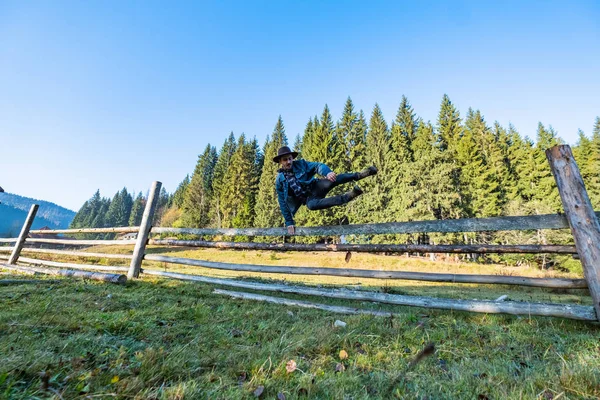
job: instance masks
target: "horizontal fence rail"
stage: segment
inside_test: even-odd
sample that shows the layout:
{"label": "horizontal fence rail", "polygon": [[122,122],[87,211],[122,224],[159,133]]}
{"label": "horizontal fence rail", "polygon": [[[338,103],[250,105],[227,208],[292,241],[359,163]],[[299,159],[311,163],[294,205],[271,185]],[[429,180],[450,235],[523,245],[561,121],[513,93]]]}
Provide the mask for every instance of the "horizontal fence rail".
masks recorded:
{"label": "horizontal fence rail", "polygon": [[593,307],[589,306],[519,302],[506,301],[502,302],[479,300],[470,300],[435,298],[431,297],[398,295],[364,291],[356,291],[344,289],[325,289],[268,283],[267,284],[227,279],[211,278],[200,276],[174,273],[152,270],[144,270],[145,274],[183,280],[197,281],[212,284],[256,290],[268,291],[353,300],[372,301],[390,304],[444,309],[485,313],[501,313],[523,315],[533,315],[563,317],[582,320],[595,321],[596,317]]}
{"label": "horizontal fence rail", "polygon": [[[427,233],[446,233],[500,231],[550,229],[568,229],[569,225],[565,215],[549,214],[548,215],[514,216],[487,218],[477,218],[423,221],[344,225],[311,227],[296,227],[295,236],[318,236],[392,234]],[[288,236],[287,228],[225,228],[221,229],[201,228],[174,228],[154,227],[151,232],[158,234],[168,233],[173,234],[180,234],[238,236]],[[600,210],[595,215],[600,219]]]}
{"label": "horizontal fence rail", "polygon": [[517,276],[486,275],[449,274],[400,271],[390,271],[334,268],[276,266],[225,263],[147,254],[144,259],[150,261],[158,261],[207,268],[226,270],[283,274],[316,275],[386,279],[417,280],[435,282],[492,284],[518,285],[538,287],[575,289],[587,287],[586,281],[582,279],[536,278]]}
{"label": "horizontal fence rail", "polygon": [[65,239],[40,239],[37,238],[33,239],[27,239],[26,243],[42,243],[57,244],[80,245],[128,245],[135,244],[137,240],[131,239],[133,240],[87,240]]}
{"label": "horizontal fence rail", "polygon": [[18,238],[0,238],[0,243],[16,243],[18,240]]}
{"label": "horizontal fence rail", "polygon": [[[22,252],[49,254],[84,257],[102,258],[113,259],[131,259],[133,255],[123,254],[94,253],[90,252],[70,251],[62,250],[46,249],[30,248],[26,247],[22,249]],[[9,252],[12,250],[9,248],[5,248],[7,249],[0,248],[0,252]]]}
{"label": "horizontal fence rail", "polygon": [[309,244],[287,243],[268,243],[205,241],[198,240],[151,239],[148,244],[156,245],[179,246],[209,248],[255,250],[294,251],[371,252],[427,253],[520,253],[539,254],[543,253],[566,254],[577,254],[576,246],[568,245],[438,245],[394,244]]}
{"label": "horizontal fence rail", "polygon": [[74,263],[60,262],[28,258],[24,257],[20,257],[18,262],[29,264],[63,268],[64,267],[68,268],[85,269],[101,270],[112,271],[127,271],[128,268],[124,266],[115,266],[95,265]]}
{"label": "horizontal fence rail", "polygon": [[13,264],[0,264],[0,268],[7,269],[33,275],[40,273],[50,275],[77,277],[114,283],[125,284],[127,280],[127,276],[120,274],[111,274],[99,272],[95,272],[80,270],[74,270],[53,268],[31,267],[18,266]]}
{"label": "horizontal fence rail", "polygon": [[83,228],[73,229],[51,230],[30,230],[29,232],[33,234],[68,234],[91,233],[136,233],[139,231],[139,227],[109,227],[105,228]]}

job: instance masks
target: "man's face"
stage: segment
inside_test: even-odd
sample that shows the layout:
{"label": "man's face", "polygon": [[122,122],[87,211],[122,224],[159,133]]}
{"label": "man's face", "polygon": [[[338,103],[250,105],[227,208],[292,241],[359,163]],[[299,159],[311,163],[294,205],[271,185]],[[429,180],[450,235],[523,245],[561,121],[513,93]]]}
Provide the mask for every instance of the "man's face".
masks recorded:
{"label": "man's face", "polygon": [[282,169],[286,170],[290,170],[292,167],[293,160],[293,156],[290,154],[283,156],[279,159],[280,166],[281,164]]}

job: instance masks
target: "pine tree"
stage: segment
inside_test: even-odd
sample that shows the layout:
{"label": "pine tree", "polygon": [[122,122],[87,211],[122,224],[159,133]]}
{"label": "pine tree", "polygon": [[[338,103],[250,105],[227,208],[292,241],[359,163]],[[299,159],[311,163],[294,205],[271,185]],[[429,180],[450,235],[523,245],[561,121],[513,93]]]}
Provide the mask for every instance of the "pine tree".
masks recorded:
{"label": "pine tree", "polygon": [[303,150],[305,159],[318,162],[327,163],[331,163],[331,157],[333,156],[334,138],[334,127],[332,117],[329,109],[327,105],[325,105],[321,118],[317,123],[313,123],[313,134],[310,146],[303,145]]}
{"label": "pine tree", "polygon": [[299,144],[300,144],[300,157],[306,160],[312,160],[312,156],[311,151],[313,145],[315,134],[315,130],[319,124],[318,119],[315,115],[314,119],[310,118],[305,127],[304,133]]}
{"label": "pine tree", "polygon": [[[596,117],[596,118],[592,132],[592,142],[596,143],[596,139],[599,141],[597,142],[600,146],[600,117]],[[597,150],[600,150],[600,148],[597,148]]]}
{"label": "pine tree", "polygon": [[190,178],[189,173],[178,186],[173,195],[172,203],[172,207],[173,206],[177,208],[182,208],[184,201],[185,197],[185,193],[190,183]]}
{"label": "pine tree", "polygon": [[256,206],[256,200],[258,193],[258,187],[260,178],[262,174],[262,169],[265,161],[264,156],[260,149],[257,139],[254,137],[248,144],[246,147],[245,159],[249,161],[250,165],[248,187],[244,194],[244,206],[237,220],[234,220],[234,226],[239,227],[249,227],[254,226],[254,222]]}
{"label": "pine tree", "polygon": [[194,172],[185,192],[182,207],[183,211],[180,224],[186,227],[204,227],[208,226],[210,222],[209,209],[213,192],[213,178],[217,157],[216,149],[208,143],[203,153],[199,156]]}
{"label": "pine tree", "polygon": [[386,177],[389,172],[387,167],[386,160],[389,156],[390,146],[389,130],[380,107],[376,104],[373,109],[370,120],[366,138],[367,150],[367,158],[370,164],[375,165],[379,170],[379,174],[359,182],[365,193],[356,202],[355,208],[358,220],[353,222],[385,222],[388,218],[387,213],[384,212],[388,205],[389,198],[386,185]]}
{"label": "pine tree", "polygon": [[415,137],[417,125],[412,107],[405,96],[403,96],[395,120],[392,124],[390,139],[390,149],[386,161],[386,184],[390,199],[386,211],[387,221],[402,221],[407,219],[406,210],[409,206],[407,193],[410,189],[411,182],[409,172],[413,161],[411,145]]}
{"label": "pine tree", "polygon": [[139,226],[142,220],[143,214],[146,204],[146,199],[142,196],[142,192],[139,192],[136,198],[133,203],[128,225],[131,226]]}
{"label": "pine tree", "polygon": [[511,172],[511,167],[509,159],[509,150],[511,142],[508,132],[496,121],[493,130],[494,141],[491,148],[488,163],[494,170],[500,185],[500,197],[502,208],[506,204],[510,197],[510,193],[515,193],[517,185]]}
{"label": "pine tree", "polygon": [[152,225],[159,226],[161,220],[168,207],[168,206],[171,201],[171,197],[164,186],[163,186],[160,191],[155,213],[153,219]]}
{"label": "pine tree", "polygon": [[302,153],[302,144],[303,146],[302,138],[299,133],[297,135],[294,142],[293,149],[291,150],[298,152],[299,154],[298,158],[301,158],[302,156],[301,151]]}
{"label": "pine tree", "polygon": [[[596,149],[596,144],[594,141],[594,136],[591,141],[580,129],[578,135],[578,143],[573,149],[574,156],[579,169],[591,202],[594,208],[598,208],[600,205],[600,154]],[[600,135],[596,134],[596,140],[600,139]]]}
{"label": "pine tree", "polygon": [[600,210],[600,135],[600,117],[596,117],[591,140],[591,150],[590,148],[591,155],[588,164],[587,172],[588,176],[588,181],[586,185],[592,205],[596,210]]}
{"label": "pine tree", "polygon": [[448,150],[453,153],[462,135],[462,131],[463,129],[461,124],[460,113],[452,103],[447,95],[445,94],[442,99],[441,108],[438,117],[438,123],[437,127],[438,131],[438,139],[440,143],[440,150],[444,151]]}
{"label": "pine tree", "polygon": [[[106,220],[105,216],[107,215],[111,203],[110,199],[106,198],[102,198],[98,204],[98,208],[94,218],[89,226],[89,227],[94,228],[98,228],[107,227],[111,226]],[[93,234],[88,238],[99,238],[98,235]]]}
{"label": "pine tree", "polygon": [[222,227],[222,211],[220,203],[223,190],[229,190],[224,185],[224,183],[231,159],[236,150],[236,141],[232,131],[219,152],[217,161],[214,167],[214,172],[212,182],[212,202],[210,212],[211,220],[213,225],[219,228]]}
{"label": "pine tree", "polygon": [[104,217],[104,222],[106,226],[113,227],[117,226],[117,216],[118,210],[121,206],[122,201],[121,200],[121,194],[118,190],[113,197],[110,203],[109,207],[105,216]]}
{"label": "pine tree", "polygon": [[245,135],[241,134],[238,140],[235,153],[232,155],[227,172],[223,180],[223,187],[227,189],[220,192],[220,206],[222,214],[222,227],[249,227],[253,225],[253,220],[254,216],[253,211],[258,179],[256,164],[259,155],[257,141],[245,142]]}
{"label": "pine tree", "polygon": [[[533,198],[550,209],[552,213],[562,211],[562,205],[556,185],[555,181],[545,154],[545,150],[561,142],[556,133],[550,126],[547,130],[540,122],[538,126],[536,146],[534,148],[534,156],[536,167],[533,171],[533,183],[535,191]],[[542,214],[546,212],[546,208],[539,207],[537,213]]]}
{"label": "pine tree", "polygon": [[508,134],[510,142],[507,152],[509,171],[515,183],[513,191],[507,193],[508,200],[513,201],[524,202],[532,200],[534,195],[534,186],[532,176],[532,172],[536,167],[533,151],[533,144],[530,139],[526,138],[523,139],[513,126],[509,124],[509,129]]}
{"label": "pine tree", "polygon": [[363,111],[360,110],[354,129],[350,133],[349,141],[350,145],[349,153],[350,163],[350,171],[357,171],[361,170],[367,166],[372,164],[367,159],[367,147],[366,140],[368,129],[368,125]]}
{"label": "pine tree", "polygon": [[[461,122],[460,113],[452,103],[446,93],[442,100],[440,111],[438,115],[436,138],[440,151],[447,152],[449,161],[456,164],[457,149],[459,141],[463,135],[463,127]],[[465,200],[460,197],[460,176],[461,170],[454,167],[451,179],[455,192],[459,194],[459,205],[452,213],[454,218],[459,218],[464,215],[464,210],[466,209]]]}
{"label": "pine tree", "polygon": [[362,142],[356,142],[362,138],[357,134],[358,116],[354,110],[354,104],[349,96],[344,106],[344,110],[340,120],[336,125],[334,140],[335,147],[333,152],[335,153],[331,167],[338,173],[352,171],[352,161],[351,154],[353,146],[364,146],[364,136]]}
{"label": "pine tree", "polygon": [[391,147],[397,159],[401,162],[408,162],[412,161],[411,144],[415,137],[417,128],[418,127],[414,111],[405,95],[402,98],[394,123],[392,124],[391,135]]}
{"label": "pine tree", "polygon": [[[584,166],[587,164],[589,156],[591,155],[592,142],[585,134],[580,128],[578,131],[578,140],[576,144],[572,149],[573,154],[576,162],[580,170],[584,169]],[[584,181],[585,184],[585,178]]]}
{"label": "pine tree", "polygon": [[[97,218],[97,217],[100,212],[103,205],[103,200],[100,195],[100,191],[98,189],[95,194],[92,196],[88,202],[88,209],[85,214],[85,218],[82,219],[81,227],[93,227],[94,222]],[[104,216],[102,214],[102,222]]]}
{"label": "pine tree", "polygon": [[489,164],[493,150],[494,140],[493,134],[487,126],[480,112],[469,108],[462,136],[457,146],[456,158],[461,169],[460,180],[460,191],[463,214],[468,217],[487,217],[500,215],[502,206],[500,179],[494,166]]}
{"label": "pine tree", "polygon": [[104,224],[108,227],[120,227],[127,226],[129,221],[130,216],[133,203],[132,199],[126,188],[124,188],[115,194],[112,200],[104,218]]}
{"label": "pine tree", "polygon": [[88,217],[88,216],[91,211],[89,201],[86,200],[82,206],[78,211],[71,222],[69,228],[72,229],[80,228],[84,227],[84,222]]}
{"label": "pine tree", "polygon": [[459,198],[452,182],[452,177],[455,173],[455,167],[447,152],[443,150],[431,124],[419,121],[415,137],[411,144],[411,149],[414,159],[409,170],[410,189],[406,194],[408,206],[406,212],[408,220],[427,220],[456,218]]}
{"label": "pine tree", "polygon": [[[359,117],[354,110],[354,106],[350,97],[347,98],[341,119],[336,124],[336,126],[332,133],[333,136],[330,148],[330,155],[326,164],[337,174],[353,172],[353,164],[357,162],[359,157],[364,159],[365,143],[365,132],[360,124]],[[354,208],[352,204],[344,207],[336,207],[331,209],[326,213],[327,217],[322,222],[329,225],[333,224],[348,223],[353,219]],[[351,185],[343,185],[335,188],[330,192],[329,196],[341,195],[350,189]]]}
{"label": "pine tree", "polygon": [[123,203],[118,215],[119,219],[118,218],[119,223],[123,226],[127,226],[129,221],[133,205],[133,199],[130,193],[128,193],[127,189],[124,187],[121,192],[121,196]]}
{"label": "pine tree", "polygon": [[280,115],[272,134],[268,136],[264,148],[264,162],[261,175],[259,182],[255,211],[256,216],[254,222],[254,226],[259,227],[270,227],[281,226],[283,221],[280,212],[275,187],[275,180],[279,166],[271,160],[277,155],[278,149],[287,144],[287,139],[283,122]]}

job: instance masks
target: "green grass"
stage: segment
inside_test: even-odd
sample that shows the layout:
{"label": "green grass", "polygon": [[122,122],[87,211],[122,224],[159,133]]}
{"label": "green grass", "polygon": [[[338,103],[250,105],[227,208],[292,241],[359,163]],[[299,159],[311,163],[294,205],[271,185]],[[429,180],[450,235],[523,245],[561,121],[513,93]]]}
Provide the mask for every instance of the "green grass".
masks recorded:
{"label": "green grass", "polygon": [[[255,398],[253,391],[264,385],[262,398],[273,399],[281,392],[286,398],[353,399],[371,398],[446,399],[553,399],[600,398],[600,326],[563,319],[476,314],[291,296],[286,297],[330,304],[397,311],[400,317],[349,316],[250,301],[235,300],[212,293],[212,285],[147,278],[123,286],[73,280],[50,283],[0,287],[0,398],[61,398],[214,399]],[[343,261],[344,254],[304,254],[261,252],[229,252],[214,250],[181,250],[168,255],[247,263],[395,269],[572,277],[576,275],[489,265],[430,263],[426,260],[354,254],[349,265]],[[590,304],[589,296],[582,290],[562,291],[489,285],[458,285],[401,281],[383,281],[347,278],[287,276],[288,280],[322,285],[360,284],[369,290],[463,298],[489,298],[506,293],[513,299]],[[168,270],[232,277],[243,276],[255,279],[257,275],[169,265]],[[409,369],[409,362],[429,343],[435,343],[436,353]],[[288,374],[285,363],[294,359],[299,369]],[[336,318],[347,322],[346,328],[333,328]],[[348,359],[340,360],[340,350],[348,352]],[[165,268],[164,263],[154,263],[151,268]],[[343,364],[343,371],[336,372],[337,363]]]}

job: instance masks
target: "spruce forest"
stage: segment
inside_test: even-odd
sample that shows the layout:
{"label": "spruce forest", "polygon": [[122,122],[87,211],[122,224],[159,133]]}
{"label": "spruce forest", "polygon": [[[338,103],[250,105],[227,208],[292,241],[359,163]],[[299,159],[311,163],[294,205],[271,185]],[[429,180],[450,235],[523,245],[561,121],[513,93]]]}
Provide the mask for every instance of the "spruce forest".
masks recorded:
{"label": "spruce forest", "polygon": [[[283,226],[274,187],[278,166],[272,160],[281,145],[290,145],[303,159],[325,163],[337,173],[360,170],[373,164],[380,170],[378,175],[359,182],[365,193],[357,200],[345,206],[319,211],[309,211],[303,206],[295,218],[297,225],[306,226],[465,218],[481,218],[508,215],[548,214],[562,212],[561,201],[544,150],[563,141],[550,126],[539,123],[535,138],[524,136],[514,127],[487,122],[480,111],[469,108],[464,117],[448,97],[444,94],[436,122],[426,121],[418,117],[407,98],[403,96],[394,119],[389,124],[376,103],[367,119],[362,110],[356,110],[351,99],[347,99],[341,116],[336,122],[326,104],[320,116],[309,117],[303,134],[290,141],[286,134],[283,120],[280,116],[262,148],[256,139],[231,133],[220,147],[208,144],[199,156],[193,173],[185,177],[172,194],[162,191],[155,225],[179,227],[268,227]],[[571,234],[563,231],[411,235],[352,238],[348,240],[397,243],[436,243],[547,244],[572,242]],[[134,198],[125,188],[110,199],[102,198],[98,192],[82,206],[71,224],[71,228],[139,225],[146,198],[140,193]],[[594,209],[600,209],[600,117],[596,117],[591,138],[580,130],[573,150]],[[504,256],[500,259],[507,262],[534,261],[545,267],[551,266],[556,258],[520,255],[514,258]],[[331,195],[347,191],[349,187],[338,188]],[[295,238],[296,241],[307,241],[311,238]]]}

